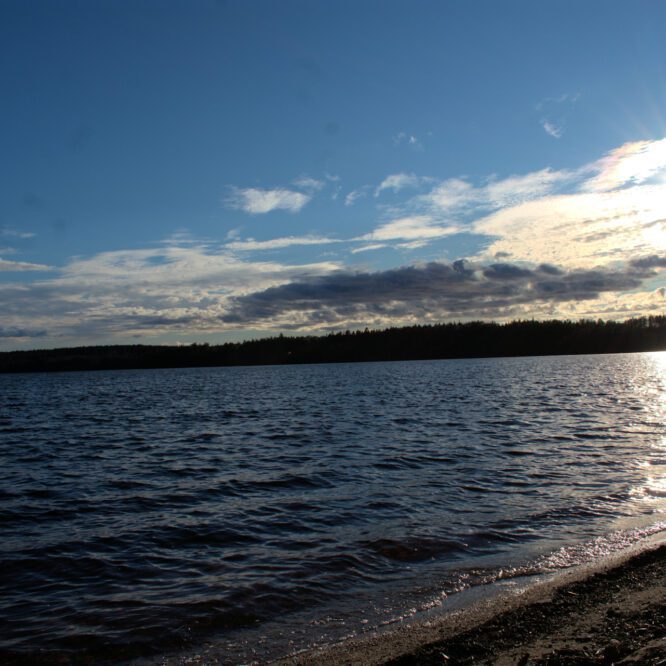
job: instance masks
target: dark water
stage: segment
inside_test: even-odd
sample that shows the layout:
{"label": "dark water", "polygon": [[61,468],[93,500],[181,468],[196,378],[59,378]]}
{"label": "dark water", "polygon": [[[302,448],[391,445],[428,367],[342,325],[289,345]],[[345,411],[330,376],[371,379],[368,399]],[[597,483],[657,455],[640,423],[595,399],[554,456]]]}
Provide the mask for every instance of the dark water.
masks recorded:
{"label": "dark water", "polygon": [[234,662],[277,655],[313,642],[342,637],[445,603],[459,590],[503,577],[554,570],[597,557],[665,529],[666,483],[666,354],[625,355],[241,368],[225,368],[0,376],[0,511],[2,566],[0,572],[0,657],[20,655],[27,660],[44,651],[113,661],[202,648]]}

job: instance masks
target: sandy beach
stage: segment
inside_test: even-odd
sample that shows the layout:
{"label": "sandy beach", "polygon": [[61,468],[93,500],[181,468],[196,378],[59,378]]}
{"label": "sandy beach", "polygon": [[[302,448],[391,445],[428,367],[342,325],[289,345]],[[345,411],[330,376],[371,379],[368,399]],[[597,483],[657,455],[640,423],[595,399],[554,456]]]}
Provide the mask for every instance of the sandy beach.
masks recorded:
{"label": "sandy beach", "polygon": [[399,628],[387,633],[359,638],[334,646],[290,657],[276,662],[279,666],[389,664],[393,666],[459,664],[502,664],[666,664],[666,545],[633,556],[625,555],[591,568],[568,572],[547,583],[538,584],[517,595],[499,597],[479,603],[462,612]]}

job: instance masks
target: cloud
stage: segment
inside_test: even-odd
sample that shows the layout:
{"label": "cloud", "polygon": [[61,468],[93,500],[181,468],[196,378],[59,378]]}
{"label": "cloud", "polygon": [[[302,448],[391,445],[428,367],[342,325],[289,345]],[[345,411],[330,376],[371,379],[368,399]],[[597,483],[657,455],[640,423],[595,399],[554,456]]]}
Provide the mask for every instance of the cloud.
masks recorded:
{"label": "cloud", "polygon": [[370,187],[366,185],[351,191],[345,197],[345,206],[352,206],[358,199],[366,196]]}
{"label": "cloud", "polygon": [[415,135],[405,132],[400,132],[393,136],[393,143],[396,145],[404,144],[418,150],[422,150],[423,146],[421,142]]}
{"label": "cloud", "polygon": [[[238,228],[222,241],[202,241],[181,230],[156,247],[110,252],[72,259],[61,269],[25,262],[0,260],[0,270],[26,271],[0,283],[0,308],[3,330],[49,332],[47,341],[111,339],[176,331],[199,334],[252,326],[272,330],[286,327],[307,330],[359,325],[392,325],[462,318],[560,317],[621,317],[664,312],[666,229],[666,140],[632,142],[610,151],[599,159],[572,169],[543,168],[523,174],[478,179],[462,176],[432,183],[415,174],[395,173],[384,179],[385,188],[395,192],[390,207],[377,205],[381,221],[342,240],[325,231],[263,240],[242,237]],[[353,255],[385,248],[414,252],[428,243],[461,233],[478,248],[468,263],[430,263],[363,273],[346,270],[338,261],[314,261],[300,265],[270,261],[248,260],[247,252],[304,246],[321,253],[320,245],[339,243]],[[277,191],[308,198],[306,191],[235,190],[239,207],[253,201],[257,212],[275,208]],[[374,190],[368,185],[347,194],[348,204]],[[54,270],[55,276],[34,274],[25,282],[29,270]],[[429,191],[409,192],[416,180]],[[2,237],[25,233],[4,229]],[[254,200],[239,192],[259,193]]]}
{"label": "cloud", "polygon": [[[380,326],[464,318],[507,318],[525,316],[591,316],[596,312],[612,316],[664,311],[664,290],[641,291],[666,267],[666,254],[654,253],[639,257],[620,268],[569,269],[544,263],[532,266],[495,260],[487,262],[434,262],[374,272],[351,272],[332,262],[294,266],[270,262],[243,262],[221,248],[190,245],[110,252],[71,261],[56,278],[28,283],[0,283],[0,308],[3,313],[3,330],[7,339],[41,337],[50,340],[92,340],[180,331],[186,334],[212,332],[234,328],[286,328],[313,330],[360,324]],[[378,243],[357,249],[369,251],[383,245]]]}
{"label": "cloud", "polygon": [[558,96],[546,98],[535,105],[536,110],[540,111],[542,115],[540,122],[544,131],[552,137],[558,139],[563,136],[567,122],[576,103],[581,97],[580,93],[564,93]]}
{"label": "cloud", "polygon": [[381,225],[371,232],[357,238],[354,240],[369,241],[433,239],[458,233],[460,228],[453,226],[440,225],[435,222],[432,217],[425,215],[420,215],[396,219]]}
{"label": "cloud", "polygon": [[646,257],[642,257],[631,261],[630,264],[633,268],[647,270],[658,268],[666,268],[666,256],[660,256],[655,254]]}
{"label": "cloud", "polygon": [[300,274],[320,273],[338,269],[339,265],[328,262],[293,266],[276,262],[250,262],[239,259],[223,247],[219,248],[211,244],[202,243],[195,246],[172,246],[139,250],[126,250],[100,253],[89,258],[77,258],[69,262],[61,271],[61,277],[50,282],[65,287],[87,284],[113,289],[119,286],[155,290],[161,293],[180,293],[179,284],[185,290],[194,285],[206,290],[213,289],[217,295],[251,291],[258,282],[282,282]]}
{"label": "cloud", "polygon": [[0,236],[23,239],[33,238],[36,234],[32,232],[25,232],[16,230],[11,228],[7,227],[0,229]]}
{"label": "cloud", "polygon": [[570,267],[589,267],[627,260],[652,252],[655,248],[666,247],[666,203],[663,186],[642,186],[600,193],[579,193],[556,195],[545,197],[500,210],[475,221],[472,226],[472,232],[496,238],[485,249],[486,257],[501,251],[528,262],[548,262]]}
{"label": "cloud", "polygon": [[327,237],[313,236],[309,236],[297,237],[291,236],[261,241],[257,241],[253,239],[241,240],[236,240],[225,245],[227,249],[235,251],[247,251],[266,250],[281,249],[293,246],[316,245],[328,244],[342,242],[340,240]]}
{"label": "cloud", "polygon": [[298,212],[311,200],[312,195],[281,188],[267,190],[255,188],[232,188],[232,195],[225,200],[229,206],[251,214],[264,214],[276,210],[284,210],[294,213]]}
{"label": "cloud", "polygon": [[559,187],[571,180],[571,174],[565,170],[557,171],[548,168],[522,175],[511,176],[501,180],[492,180],[482,189],[486,198],[489,207],[496,208],[509,206],[538,198],[555,190]]}
{"label": "cloud", "polygon": [[74,259],[61,269],[56,277],[27,283],[0,283],[0,309],[3,313],[2,327],[13,330],[48,331],[48,338],[56,345],[58,340],[81,340],[88,343],[96,339],[123,338],[139,333],[159,334],[168,331],[183,331],[190,333],[220,330],[220,317],[227,311],[230,298],[285,283],[339,270],[339,263],[323,262],[294,265],[272,262],[251,262],[240,260],[225,249],[207,244],[106,252],[86,258]]}
{"label": "cloud", "polygon": [[584,169],[595,174],[584,182],[582,189],[589,192],[605,192],[622,187],[647,183],[656,179],[662,183],[666,182],[666,138],[658,141],[643,141],[628,143],[610,152]]}
{"label": "cloud", "polygon": [[45,330],[40,330],[21,328],[6,327],[0,326],[0,338],[20,339],[25,338],[34,338],[45,337],[47,333]]}
{"label": "cloud", "polygon": [[343,271],[277,286],[233,299],[231,311],[222,318],[224,322],[255,326],[267,321],[273,326],[298,328],[335,326],[351,320],[356,321],[389,323],[409,319],[422,321],[455,317],[491,316],[497,318],[511,316],[525,307],[592,300],[607,292],[627,292],[638,289],[647,279],[655,275],[654,270],[666,257],[649,257],[644,264],[635,263],[619,270],[566,270],[547,264],[541,264],[533,268],[507,263],[476,264],[460,260],[451,264],[436,262],[381,271],[355,273]]}
{"label": "cloud", "polygon": [[9,271],[49,271],[54,269],[50,266],[26,262],[4,260],[0,258],[0,272]]}
{"label": "cloud", "polygon": [[[477,237],[477,242],[485,247],[478,258],[486,260],[498,252],[532,263],[545,261],[573,268],[591,267],[612,262],[626,261],[666,246],[666,142],[662,141],[644,141],[629,143],[611,151],[600,159],[573,169],[556,170],[548,168],[501,178],[494,176],[475,183],[466,177],[450,178],[436,183],[427,193],[415,195],[392,207],[391,211],[398,220],[411,220],[406,227],[425,227],[422,235],[415,231],[407,240],[425,239],[433,229],[465,231]],[[395,235],[392,221],[360,239],[383,241]]]}
{"label": "cloud", "polygon": [[351,249],[350,252],[354,254],[381,249],[389,246],[384,243],[373,243],[375,244],[370,244]]}
{"label": "cloud", "polygon": [[542,126],[546,133],[554,138],[558,139],[562,137],[564,132],[563,128],[547,120],[542,120]]}
{"label": "cloud", "polygon": [[[599,198],[585,198],[585,191],[608,189],[631,182],[643,182],[659,175],[665,151],[661,146],[643,143],[621,147],[601,159],[576,170],[557,170],[546,168],[524,174],[516,174],[503,178],[489,177],[477,185],[462,177],[447,179],[435,184],[429,192],[411,197],[404,203],[392,207],[398,216],[351,240],[374,244],[403,240],[402,249],[418,249],[428,241],[466,231],[488,239],[488,252],[502,252],[532,262],[538,262],[542,252],[545,260],[572,266],[589,264],[594,253],[601,259],[609,256],[608,242],[602,242],[602,236],[620,236],[633,255],[648,252],[648,236],[640,243],[636,243],[637,227],[629,224],[626,215],[638,214],[636,205],[629,206],[626,195],[607,196],[605,201]],[[407,173],[396,173],[386,177],[375,190],[375,196],[388,189],[398,192],[432,180]],[[662,208],[660,196],[645,190],[643,214],[656,220],[645,207],[654,204],[654,212]],[[345,203],[349,205],[368,193],[369,187],[364,186],[348,193]],[[543,239],[558,233],[566,243],[548,244]],[[609,221],[614,206],[621,215],[616,223]],[[622,242],[615,246],[614,259],[621,258]],[[654,228],[650,233],[657,241],[662,229]],[[587,250],[581,250],[581,243],[587,244]],[[272,243],[265,241],[267,249]]]}
{"label": "cloud", "polygon": [[397,244],[396,247],[400,249],[412,250],[419,249],[428,245],[430,240],[415,240],[411,241]]}
{"label": "cloud", "polygon": [[581,97],[581,93],[577,92],[578,93],[563,93],[558,96],[544,98],[534,106],[538,110],[543,110],[553,105],[566,104],[564,103],[575,104]]}
{"label": "cloud", "polygon": [[389,189],[395,192],[398,192],[405,188],[414,188],[419,186],[421,179],[414,174],[398,173],[386,177],[375,190],[375,198],[383,191]]}
{"label": "cloud", "polygon": [[314,193],[319,191],[325,187],[325,182],[308,176],[301,176],[301,177],[293,181],[293,184],[311,193]]}
{"label": "cloud", "polygon": [[564,170],[558,171],[548,168],[521,175],[512,175],[503,179],[489,178],[481,186],[475,186],[463,178],[448,179],[435,186],[431,192],[416,198],[418,204],[436,214],[447,214],[463,212],[467,214],[501,208],[540,198],[556,190],[574,178],[572,173]]}
{"label": "cloud", "polygon": [[[170,246],[177,246],[198,245],[202,245],[202,239],[194,237],[188,229],[184,228],[180,228],[175,231],[164,239],[158,242],[163,245]],[[235,233],[232,229],[227,235]]]}

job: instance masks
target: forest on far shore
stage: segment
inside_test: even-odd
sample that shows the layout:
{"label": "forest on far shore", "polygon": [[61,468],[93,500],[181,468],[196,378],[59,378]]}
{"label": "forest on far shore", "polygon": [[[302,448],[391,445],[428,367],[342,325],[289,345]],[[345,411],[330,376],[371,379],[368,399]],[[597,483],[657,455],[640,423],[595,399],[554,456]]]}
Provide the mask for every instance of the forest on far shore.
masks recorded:
{"label": "forest on far shore", "polygon": [[575,321],[549,320],[545,321],[521,320],[503,324],[481,321],[397,327],[380,330],[347,331],[315,336],[278,336],[217,345],[195,343],[187,346],[145,345],[115,345],[4,352],[0,352],[0,372],[35,372],[216,366],[289,364],[437,359],[657,351],[666,350],[666,316],[648,316],[623,321],[585,320]]}

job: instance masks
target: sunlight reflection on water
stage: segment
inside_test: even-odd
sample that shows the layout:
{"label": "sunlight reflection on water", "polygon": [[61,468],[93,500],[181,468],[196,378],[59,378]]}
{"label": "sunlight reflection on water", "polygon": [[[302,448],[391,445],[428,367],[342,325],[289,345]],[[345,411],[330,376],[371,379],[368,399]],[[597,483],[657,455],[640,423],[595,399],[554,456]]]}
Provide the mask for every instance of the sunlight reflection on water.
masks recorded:
{"label": "sunlight reflection on water", "polygon": [[[635,357],[635,362],[637,394],[644,399],[644,409],[650,419],[662,424],[666,423],[666,352],[654,352]],[[632,494],[651,506],[654,513],[664,513],[666,509],[666,435],[659,440],[652,442],[646,452],[646,458],[638,462],[645,475],[644,484],[632,489]],[[649,381],[650,375],[658,381]]]}

